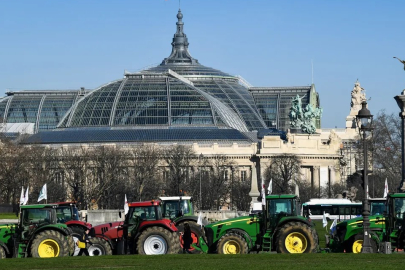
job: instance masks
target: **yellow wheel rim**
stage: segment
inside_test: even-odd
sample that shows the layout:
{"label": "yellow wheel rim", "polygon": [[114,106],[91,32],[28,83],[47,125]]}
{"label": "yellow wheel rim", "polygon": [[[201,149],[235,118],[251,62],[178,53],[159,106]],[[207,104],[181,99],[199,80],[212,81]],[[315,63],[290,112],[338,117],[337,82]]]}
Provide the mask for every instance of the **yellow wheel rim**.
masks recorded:
{"label": "yellow wheel rim", "polygon": [[58,257],[60,250],[59,244],[55,241],[51,239],[46,239],[41,242],[38,247],[38,251],[39,257],[44,258],[54,257]]}
{"label": "yellow wheel rim", "polygon": [[239,244],[235,241],[228,241],[224,244],[223,249],[223,253],[226,254],[239,254],[240,252],[240,248]]}
{"label": "yellow wheel rim", "polygon": [[307,241],[306,237],[302,234],[297,232],[295,232],[288,235],[285,240],[285,244],[286,248],[289,253],[304,253],[307,248]]}
{"label": "yellow wheel rim", "polygon": [[363,244],[363,240],[358,240],[354,241],[352,248],[353,253],[361,253],[362,246]]}

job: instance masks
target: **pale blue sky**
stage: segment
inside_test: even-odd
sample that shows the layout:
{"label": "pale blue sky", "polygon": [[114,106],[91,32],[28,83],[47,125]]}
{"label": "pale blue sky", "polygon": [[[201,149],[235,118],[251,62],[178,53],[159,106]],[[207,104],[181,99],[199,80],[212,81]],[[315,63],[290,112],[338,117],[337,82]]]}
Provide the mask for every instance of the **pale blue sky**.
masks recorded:
{"label": "pale blue sky", "polygon": [[[184,30],[188,37],[190,54],[204,65],[243,77],[254,86],[298,86],[311,84],[311,60],[314,65],[314,82],[320,95],[323,109],[322,127],[345,127],[345,118],[350,112],[350,93],[357,78],[366,92],[371,112],[376,115],[382,109],[396,114],[400,111],[393,98],[405,88],[405,72],[402,66],[393,56],[405,59],[405,1],[401,0],[309,0],[305,1],[237,0],[181,0],[181,7],[183,14]],[[68,0],[2,0],[0,6],[0,96],[4,95],[7,89],[11,91],[92,88],[123,77],[124,70],[135,71],[160,62],[171,53],[171,40],[175,31],[176,16],[179,5],[176,0]]]}

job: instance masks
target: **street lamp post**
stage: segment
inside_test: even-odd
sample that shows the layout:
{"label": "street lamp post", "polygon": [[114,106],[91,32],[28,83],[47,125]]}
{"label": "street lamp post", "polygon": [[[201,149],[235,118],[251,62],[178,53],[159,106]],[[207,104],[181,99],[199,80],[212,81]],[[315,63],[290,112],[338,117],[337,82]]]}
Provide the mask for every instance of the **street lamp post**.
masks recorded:
{"label": "street lamp post", "polygon": [[199,193],[200,201],[200,207],[202,210],[202,170],[201,161],[203,158],[204,157],[202,153],[199,156],[200,173],[199,186],[199,191],[200,195]]}
{"label": "street lamp post", "polygon": [[370,211],[368,199],[368,158],[367,149],[368,147],[367,142],[367,138],[373,129],[372,125],[373,117],[370,112],[367,108],[367,102],[363,100],[361,109],[356,117],[360,135],[362,137],[363,143],[364,167],[363,172],[364,190],[363,213],[363,238],[362,253],[373,253],[370,240],[370,221],[369,219]]}

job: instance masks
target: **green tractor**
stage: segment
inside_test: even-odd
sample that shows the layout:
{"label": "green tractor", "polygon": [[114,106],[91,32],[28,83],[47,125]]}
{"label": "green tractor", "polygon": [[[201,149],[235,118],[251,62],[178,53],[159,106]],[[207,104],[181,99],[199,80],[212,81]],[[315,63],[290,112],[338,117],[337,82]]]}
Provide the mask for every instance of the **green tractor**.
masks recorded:
{"label": "green tractor", "polygon": [[68,256],[74,251],[74,244],[70,229],[64,224],[58,224],[56,212],[57,205],[42,204],[36,205],[27,205],[21,206],[18,224],[8,224],[0,225],[0,259],[8,257],[20,258],[29,257],[38,257],[43,258]]}
{"label": "green tractor", "polygon": [[[395,193],[393,194],[388,194],[384,209],[381,208],[382,200],[371,200],[370,202],[371,210],[369,220],[370,218],[370,240],[372,248],[374,252],[383,251],[379,249],[381,244],[389,242],[391,248],[390,252],[395,249],[405,249],[405,193]],[[333,232],[330,240],[326,242],[333,252],[344,252],[342,251],[357,253],[361,252],[363,241],[363,220],[361,216],[360,218],[345,221],[337,224],[336,228]]]}
{"label": "green tractor", "polygon": [[[184,224],[187,222],[190,226],[191,231],[192,235],[193,243],[198,245],[199,241],[198,240],[201,235],[202,237],[202,230],[201,226],[197,224],[198,217],[194,215],[193,199],[189,196],[172,196],[170,197],[158,197],[161,201],[162,215],[165,218],[172,220],[177,228],[179,233],[184,232]],[[192,247],[190,250],[191,253],[198,253],[200,251]],[[179,234],[179,240],[182,248],[183,243],[182,234]],[[208,224],[206,220],[202,220],[203,226]]]}
{"label": "green tractor", "polygon": [[[355,218],[338,223],[335,228],[331,231],[331,235],[325,235],[327,247],[333,252],[360,253],[363,245],[363,217],[360,216]],[[371,243],[373,250],[377,251],[378,247],[377,246],[385,229],[385,219],[384,214],[386,214],[386,203],[387,199],[383,198],[369,198],[370,210],[370,214],[369,218],[370,222],[370,228],[372,240]]]}
{"label": "green tractor", "polygon": [[299,198],[295,195],[268,195],[266,198],[266,205],[262,212],[248,216],[241,217],[225,220],[210,224],[204,227],[204,233],[199,242],[199,246],[193,245],[197,248],[206,253],[233,254],[244,254],[252,252],[267,252],[276,251],[279,253],[314,253],[318,251],[318,236],[311,222],[305,218],[299,215]]}

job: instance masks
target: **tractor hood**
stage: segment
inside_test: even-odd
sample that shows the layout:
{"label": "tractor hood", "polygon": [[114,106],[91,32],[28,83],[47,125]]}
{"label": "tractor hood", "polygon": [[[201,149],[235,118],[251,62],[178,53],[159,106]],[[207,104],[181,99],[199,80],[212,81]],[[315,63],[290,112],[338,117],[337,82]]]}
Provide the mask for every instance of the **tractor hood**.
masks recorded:
{"label": "tractor hood", "polygon": [[206,228],[213,228],[225,226],[231,226],[231,227],[235,226],[240,227],[241,224],[250,224],[253,222],[251,221],[257,220],[257,217],[248,216],[244,216],[242,217],[238,217],[221,221],[220,221],[213,223],[207,225]]}

